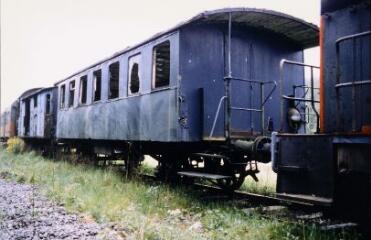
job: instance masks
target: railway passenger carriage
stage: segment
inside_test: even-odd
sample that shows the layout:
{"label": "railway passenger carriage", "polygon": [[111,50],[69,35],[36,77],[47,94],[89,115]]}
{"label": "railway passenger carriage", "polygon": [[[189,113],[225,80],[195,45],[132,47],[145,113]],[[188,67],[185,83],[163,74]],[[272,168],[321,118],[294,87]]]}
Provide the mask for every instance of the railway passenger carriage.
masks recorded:
{"label": "railway passenger carriage", "polygon": [[20,118],[19,120],[20,108],[20,100],[21,98],[31,94],[37,91],[41,88],[34,88],[26,91],[15,101],[12,104],[10,108],[1,113],[0,128],[0,139],[5,142],[10,138],[18,136],[20,125],[19,126]]}
{"label": "railway passenger carriage", "polygon": [[19,99],[19,110],[18,127],[17,132],[19,137],[23,138],[26,143],[35,150],[38,150],[45,154],[54,150],[55,140],[54,142],[56,128],[57,108],[57,89],[53,86],[48,88],[42,88],[31,91],[22,95]]}
{"label": "railway passenger carriage", "polygon": [[57,139],[66,139],[119,140],[144,141],[158,141],[167,142],[180,140],[177,135],[177,110],[178,62],[178,33],[171,33],[135,48],[118,54],[56,84],[59,90],[59,102],[57,128]]}
{"label": "railway passenger carriage", "polygon": [[[178,170],[188,170],[184,174],[188,176],[207,176],[218,179],[232,179],[233,187],[237,187],[235,174],[239,174],[238,181],[241,185],[246,175],[251,175],[255,178],[256,169],[246,171],[247,163],[253,161],[269,162],[269,134],[280,126],[279,94],[275,91],[277,87],[288,88],[285,84],[277,82],[280,59],[285,58],[295,61],[303,61],[303,49],[318,45],[318,28],[301,20],[284,14],[266,10],[238,8],[205,12],[170,30],[159,34],[136,46],[126,49],[55,84],[59,92],[56,137],[60,143],[74,146],[84,152],[94,149],[90,154],[103,154],[118,158],[118,152],[130,152],[127,148],[129,142],[140,154],[150,154],[158,160],[165,171],[171,171],[174,176]],[[290,75],[294,84],[304,85],[304,69],[290,69]],[[194,153],[193,160],[203,164],[203,168],[192,165],[190,159]]]}
{"label": "railway passenger carriage", "polygon": [[17,128],[18,110],[18,101],[14,101],[16,102],[12,103],[11,107],[7,109],[1,114],[0,129],[0,141],[3,142],[7,141],[10,138],[15,137],[17,133],[16,128]]}
{"label": "railway passenger carriage", "polygon": [[[311,204],[340,207],[342,213],[359,217],[370,208],[371,186],[371,98],[370,0],[322,0],[321,36],[316,26],[284,14],[267,10],[244,8],[224,9],[202,13],[189,20],[134,46],[117,53],[58,82],[51,88],[32,89],[23,94],[12,107],[11,112],[1,115],[1,138],[7,138],[17,124],[17,134],[30,144],[49,152],[64,151],[94,159],[124,159],[128,173],[139,164],[145,153],[159,161],[158,176],[168,180],[175,180],[199,177],[208,179],[217,185],[229,190],[237,189],[248,175],[256,180],[257,162],[271,162],[277,175],[277,196]],[[303,50],[317,45],[320,39],[321,68],[303,63]],[[318,87],[315,74],[321,74]]]}

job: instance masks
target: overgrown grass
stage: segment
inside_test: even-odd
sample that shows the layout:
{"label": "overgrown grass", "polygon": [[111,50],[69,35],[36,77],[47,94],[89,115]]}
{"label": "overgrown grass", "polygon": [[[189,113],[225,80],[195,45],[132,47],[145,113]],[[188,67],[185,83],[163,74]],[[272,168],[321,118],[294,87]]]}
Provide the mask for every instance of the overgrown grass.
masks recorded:
{"label": "overgrown grass", "polygon": [[7,143],[7,147],[6,149],[8,152],[16,154],[21,153],[25,151],[25,145],[24,141],[20,138],[16,137],[11,137],[13,138],[8,139]]}
{"label": "overgrown grass", "polygon": [[275,193],[276,183],[276,175],[273,171],[270,164],[264,164],[258,163],[259,171],[260,171],[257,175],[257,176],[259,180],[257,183],[251,176],[246,177],[244,184],[241,186],[240,190],[266,195],[272,195]]}
{"label": "overgrown grass", "polygon": [[92,218],[98,222],[112,222],[122,227],[122,236],[129,236],[134,239],[324,239],[355,239],[357,235],[350,233],[342,233],[338,235],[331,233],[324,233],[312,226],[282,222],[273,219],[266,219],[258,214],[247,215],[239,209],[226,203],[203,202],[196,193],[183,187],[172,187],[162,184],[158,185],[143,183],[137,180],[126,180],[121,173],[112,169],[101,169],[85,165],[73,165],[68,162],[45,159],[32,153],[12,154],[0,149],[0,173],[2,177],[6,177],[21,182],[37,184],[41,190],[50,198],[63,204],[69,211],[82,213],[88,219]]}

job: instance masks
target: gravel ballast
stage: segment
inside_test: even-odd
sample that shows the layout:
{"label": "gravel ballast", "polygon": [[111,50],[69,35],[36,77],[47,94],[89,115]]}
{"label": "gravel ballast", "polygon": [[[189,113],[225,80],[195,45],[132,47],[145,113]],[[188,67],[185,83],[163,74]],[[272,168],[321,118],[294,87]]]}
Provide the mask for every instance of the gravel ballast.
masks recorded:
{"label": "gravel ballast", "polygon": [[37,187],[27,184],[23,184],[5,180],[0,178],[0,239],[78,239],[118,239],[112,231],[106,232],[107,228],[93,221],[87,221],[85,217],[69,213],[61,206],[49,200],[38,191]]}

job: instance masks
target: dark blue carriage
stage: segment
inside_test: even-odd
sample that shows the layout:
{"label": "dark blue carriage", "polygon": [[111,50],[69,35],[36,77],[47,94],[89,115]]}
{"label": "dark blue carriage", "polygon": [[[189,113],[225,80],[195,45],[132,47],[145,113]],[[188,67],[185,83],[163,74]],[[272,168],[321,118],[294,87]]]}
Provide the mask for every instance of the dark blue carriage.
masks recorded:
{"label": "dark blue carriage", "polygon": [[[303,49],[318,45],[318,27],[301,20],[281,13],[266,10],[238,8],[239,9],[225,9],[203,13],[165,32],[161,33],[138,45],[124,50],[77,73],[55,84],[59,92],[56,137],[61,144],[73,144],[82,151],[94,151],[90,154],[103,154],[118,158],[120,152],[127,152],[130,145],[139,154],[150,154],[160,161],[160,166],[174,173],[181,171],[188,176],[195,176],[205,172],[212,173],[212,178],[231,184],[235,187],[241,183],[246,175],[254,175],[258,169],[247,169],[247,163],[253,161],[266,162],[270,160],[269,133],[279,128],[281,111],[278,90],[281,86],[279,81],[280,59],[303,62]],[[289,73],[295,85],[304,85],[304,69],[292,69]],[[290,88],[288,84],[281,87],[285,89]]]}

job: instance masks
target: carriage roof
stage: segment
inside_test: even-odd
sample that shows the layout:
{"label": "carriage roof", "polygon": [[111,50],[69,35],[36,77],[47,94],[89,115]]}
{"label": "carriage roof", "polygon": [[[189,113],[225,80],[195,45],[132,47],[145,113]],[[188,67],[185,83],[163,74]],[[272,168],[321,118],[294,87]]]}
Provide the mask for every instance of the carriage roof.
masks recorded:
{"label": "carriage roof", "polygon": [[244,26],[254,28],[279,35],[296,44],[304,49],[316,46],[319,44],[319,30],[317,26],[313,24],[287,14],[265,9],[247,8],[224,8],[216,10],[203,12],[165,31],[158,33],[136,45],[126,48],[121,51],[117,52],[111,56],[87,67],[55,83],[56,85],[80,73],[123,54],[163,36],[180,29],[188,25],[204,23],[224,23],[228,22],[230,12],[232,17],[232,22]]}

